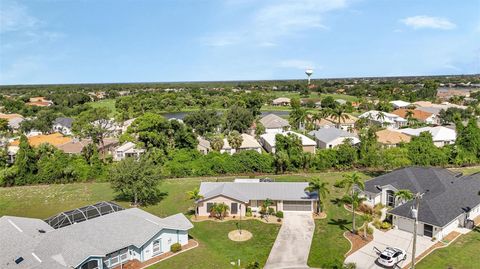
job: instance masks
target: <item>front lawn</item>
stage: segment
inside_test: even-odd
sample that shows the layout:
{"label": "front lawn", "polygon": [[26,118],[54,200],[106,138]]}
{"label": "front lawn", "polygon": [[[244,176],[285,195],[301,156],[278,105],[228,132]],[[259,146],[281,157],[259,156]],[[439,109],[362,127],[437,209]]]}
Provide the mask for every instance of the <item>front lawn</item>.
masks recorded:
{"label": "front lawn", "polygon": [[461,236],[448,247],[436,250],[426,257],[416,265],[416,268],[421,269],[444,269],[453,268],[472,269],[480,267],[480,227],[477,227],[475,230],[465,235]]}

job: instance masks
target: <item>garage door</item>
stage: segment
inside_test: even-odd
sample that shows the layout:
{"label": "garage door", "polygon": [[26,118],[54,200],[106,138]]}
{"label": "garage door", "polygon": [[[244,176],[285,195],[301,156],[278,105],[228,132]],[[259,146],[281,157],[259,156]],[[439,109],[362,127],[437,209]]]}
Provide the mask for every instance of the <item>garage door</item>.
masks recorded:
{"label": "garage door", "polygon": [[397,218],[394,220],[394,224],[398,227],[398,229],[406,231],[413,233],[413,221],[409,219],[404,218],[397,216],[393,216]]}
{"label": "garage door", "polygon": [[309,201],[283,201],[283,210],[286,211],[311,211],[311,202]]}

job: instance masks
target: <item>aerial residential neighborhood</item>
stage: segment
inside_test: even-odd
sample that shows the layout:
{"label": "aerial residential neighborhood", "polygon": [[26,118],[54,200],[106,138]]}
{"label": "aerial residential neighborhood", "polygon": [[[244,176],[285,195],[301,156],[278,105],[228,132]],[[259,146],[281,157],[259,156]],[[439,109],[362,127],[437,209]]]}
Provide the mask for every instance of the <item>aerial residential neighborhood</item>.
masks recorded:
{"label": "aerial residential neighborhood", "polygon": [[79,1],[0,0],[0,269],[338,269],[480,269],[480,60],[479,56],[480,18],[478,1],[352,1],[348,0],[178,1],[127,0]]}

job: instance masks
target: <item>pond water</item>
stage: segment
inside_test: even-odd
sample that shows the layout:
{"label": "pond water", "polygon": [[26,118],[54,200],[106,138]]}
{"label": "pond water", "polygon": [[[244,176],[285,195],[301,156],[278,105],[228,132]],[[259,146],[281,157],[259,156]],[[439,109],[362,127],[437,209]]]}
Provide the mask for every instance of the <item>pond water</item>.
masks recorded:
{"label": "pond water", "polygon": [[[163,116],[168,119],[173,119],[171,118],[179,119],[183,119],[187,114],[192,113],[196,113],[194,112],[172,112],[170,113],[162,113],[162,117]],[[281,117],[287,116],[289,115],[289,111],[262,111],[261,113],[261,117],[262,117],[268,114],[274,114]],[[218,112],[221,113],[223,112]]]}

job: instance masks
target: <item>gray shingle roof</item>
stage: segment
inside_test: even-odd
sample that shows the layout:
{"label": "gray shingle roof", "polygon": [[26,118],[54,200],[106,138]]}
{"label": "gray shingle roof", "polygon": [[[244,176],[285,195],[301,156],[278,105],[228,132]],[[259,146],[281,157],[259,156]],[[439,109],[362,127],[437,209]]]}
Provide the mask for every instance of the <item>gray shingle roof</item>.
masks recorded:
{"label": "gray shingle roof", "polygon": [[[468,211],[476,206],[480,204],[480,174],[476,174],[468,176],[461,176],[461,174],[454,173],[446,169],[439,168],[409,167],[408,168],[400,169],[373,179],[366,182],[365,186],[367,191],[374,193],[381,192],[375,188],[375,185],[385,186],[386,185],[391,185],[397,189],[407,189],[415,193],[425,193],[420,203],[418,217],[420,221],[440,227],[442,227],[449,223],[461,214]],[[412,200],[389,211],[392,214],[411,218]]]}
{"label": "gray shingle roof", "polygon": [[54,124],[56,124],[69,128],[71,128],[73,123],[73,119],[72,118],[60,117],[56,119],[55,118]]}
{"label": "gray shingle roof", "polygon": [[250,200],[263,200],[267,199],[278,200],[289,200],[293,201],[310,200],[316,199],[316,194],[310,194],[304,191],[307,186],[308,188],[308,182],[251,182],[247,183],[241,182],[202,182],[200,186],[200,194],[204,196],[203,201],[220,195],[232,198],[240,201],[247,202]]}
{"label": "gray shingle roof", "polygon": [[353,137],[357,138],[357,135],[348,132],[340,129],[334,128],[321,128],[321,129],[314,131],[309,132],[308,134],[323,142],[328,143],[340,137],[355,138]]}
{"label": "gray shingle roof", "polygon": [[[69,268],[77,266],[87,258],[96,255],[102,256],[128,246],[132,245],[140,247],[163,229],[189,230],[193,226],[183,214],[174,215],[163,219],[136,208],[120,211],[72,225],[54,230],[50,228],[45,234],[37,233],[36,241],[30,242],[26,240],[21,242],[13,248],[0,248],[0,268]],[[14,217],[5,216],[0,218],[1,242],[10,242],[26,236],[27,233],[17,231],[6,235],[3,229],[9,225],[8,220]],[[23,221],[13,220],[20,227],[38,227],[42,221],[33,219],[19,218]],[[21,267],[11,262],[15,258],[20,256],[27,258],[22,263],[27,267]],[[25,265],[37,261],[31,256],[32,251],[43,261],[34,267]]]}
{"label": "gray shingle roof", "polygon": [[280,128],[289,127],[290,125],[288,121],[274,114],[268,114],[260,119],[260,121],[266,129],[273,129]]}

